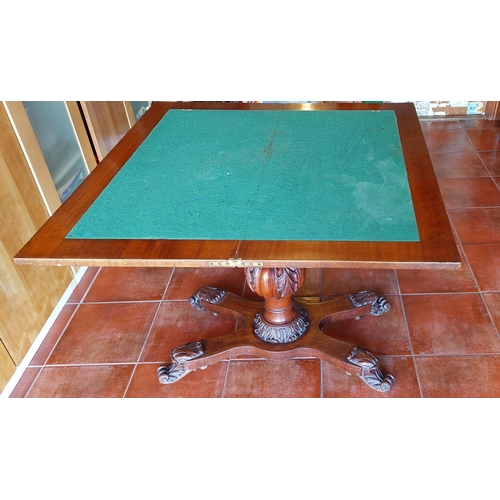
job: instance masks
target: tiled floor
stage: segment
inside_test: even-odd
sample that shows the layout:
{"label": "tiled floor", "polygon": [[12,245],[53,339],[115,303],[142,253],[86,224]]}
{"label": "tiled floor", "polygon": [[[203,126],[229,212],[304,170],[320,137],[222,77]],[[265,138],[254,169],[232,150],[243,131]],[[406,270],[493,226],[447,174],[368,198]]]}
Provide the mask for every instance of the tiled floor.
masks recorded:
{"label": "tiled floor", "polygon": [[74,397],[141,398],[180,397],[233,398],[264,397],[312,398],[375,397],[389,398],[500,397],[500,123],[478,119],[449,119],[440,121],[422,120],[422,126],[463,260],[460,271],[372,271],[338,270],[309,271],[301,295],[328,298],[370,288],[389,299],[392,307],[387,315],[339,322],[325,330],[329,334],[357,343],[379,355],[382,369],[395,375],[396,383],[389,393],[376,393],[361,381],[317,359],[270,361],[255,359],[227,360],[192,373],[173,385],[159,385],[156,368],[170,359],[170,350],[182,344],[234,330],[235,321],[192,308],[186,300],[202,286],[211,285],[239,294],[247,294],[242,270],[225,269],[123,269],[111,268],[89,269],[63,310],[10,397]]}

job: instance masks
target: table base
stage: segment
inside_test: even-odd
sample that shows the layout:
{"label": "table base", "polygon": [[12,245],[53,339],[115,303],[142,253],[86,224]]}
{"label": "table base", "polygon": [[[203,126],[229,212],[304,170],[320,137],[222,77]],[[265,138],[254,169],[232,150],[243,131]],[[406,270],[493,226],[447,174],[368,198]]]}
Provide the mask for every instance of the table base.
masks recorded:
{"label": "table base", "polygon": [[[384,375],[377,366],[379,360],[371,352],[356,345],[330,337],[322,332],[322,328],[326,325],[343,319],[356,318],[366,315],[383,315],[391,308],[385,297],[378,297],[373,291],[364,291],[317,303],[296,299],[293,304],[295,312],[292,326],[285,324],[278,327],[289,340],[284,342],[277,340],[265,342],[259,334],[264,303],[259,300],[244,299],[234,294],[216,288],[202,287],[190,300],[191,304],[198,309],[232,317],[238,321],[237,330],[231,333],[183,345],[173,350],[171,354],[172,363],[158,368],[159,383],[166,384],[174,383],[193,371],[236,356],[250,355],[272,360],[300,357],[316,357],[343,370],[349,375],[353,374],[357,375],[372,388],[381,392],[388,392],[396,379],[391,375]],[[281,333],[273,337],[281,337]]]}

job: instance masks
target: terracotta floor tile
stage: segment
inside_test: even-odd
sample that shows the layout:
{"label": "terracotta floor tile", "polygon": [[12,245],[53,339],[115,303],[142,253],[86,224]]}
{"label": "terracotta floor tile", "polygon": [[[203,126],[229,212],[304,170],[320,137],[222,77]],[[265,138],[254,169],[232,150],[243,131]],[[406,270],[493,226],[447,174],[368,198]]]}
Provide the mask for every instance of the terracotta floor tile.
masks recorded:
{"label": "terracotta floor tile", "polygon": [[500,356],[437,356],[435,357],[416,357],[416,364],[423,397],[430,398],[500,398]]}
{"label": "terracotta floor tile", "polygon": [[482,118],[468,118],[459,121],[464,128],[468,129],[472,128],[479,129],[496,127],[500,127],[500,120],[490,120]]}
{"label": "terracotta floor tile", "polygon": [[467,209],[453,209],[447,211],[462,245],[485,244],[500,244],[500,208],[471,208]]}
{"label": "terracotta floor tile", "polygon": [[420,124],[423,132],[425,133],[440,130],[462,130],[462,126],[460,121],[452,119],[446,119],[442,120],[430,119],[432,120],[421,119]]}
{"label": "terracotta floor tile", "polygon": [[399,293],[395,271],[381,269],[377,270],[359,269],[323,269],[322,288],[322,292],[323,298],[332,298],[338,296],[355,293],[364,290],[372,290],[379,295],[389,295]]}
{"label": "terracotta floor tile", "polygon": [[439,153],[431,154],[431,158],[437,178],[465,178],[488,177],[489,174],[482,162],[477,153],[473,151],[467,151],[465,152]]}
{"label": "terracotta floor tile", "polygon": [[428,293],[465,292],[477,292],[478,288],[475,282],[469,266],[467,262],[463,257],[463,250],[459,247],[459,252],[462,258],[462,267],[457,270],[439,270],[435,269],[423,270],[397,270],[397,274],[401,293],[405,294]]}
{"label": "terracotta floor tile", "polygon": [[115,365],[113,366],[76,366],[54,367],[45,367],[27,395],[30,398],[122,398],[131,376],[133,365]]}
{"label": "terracotta floor tile", "polygon": [[224,397],[231,398],[316,398],[321,396],[321,384],[320,361],[316,359],[298,360],[285,360],[231,361],[224,393]]}
{"label": "terracotta floor tile", "polygon": [[16,386],[11,393],[9,397],[12,398],[24,398],[31,387],[32,384],[38,375],[41,369],[40,367],[28,367],[23,374],[18,382]]}
{"label": "terracotta floor tile", "polygon": [[483,151],[500,150],[500,127],[496,127],[494,128],[472,129],[467,129],[466,132],[472,143],[477,151]]}
{"label": "terracotta floor tile", "polygon": [[187,300],[203,286],[209,286],[222,289],[236,294],[241,296],[243,292],[245,280],[243,269],[234,268],[226,269],[200,268],[175,268],[175,269],[165,295],[165,300]]}
{"label": "terracotta floor tile", "polygon": [[85,299],[85,302],[137,301],[144,300],[161,300],[166,288],[173,270],[172,268],[129,268],[107,267],[102,269],[92,285]]}
{"label": "terracotta floor tile", "polygon": [[390,296],[388,299],[391,305],[391,309],[385,314],[377,317],[369,315],[361,317],[359,320],[354,319],[342,320],[328,325],[323,328],[324,333],[340,340],[355,344],[371,351],[377,356],[384,355],[388,356],[393,355],[407,355],[411,354],[409,340],[404,316],[401,304],[401,300],[399,296]]}
{"label": "terracotta floor tile", "polygon": [[480,294],[439,294],[435,295],[405,296],[403,298],[410,336],[415,354],[479,354],[500,353],[500,341],[482,300]]}
{"label": "terracotta floor tile", "polygon": [[77,308],[77,304],[66,304],[62,309],[53,325],[50,329],[42,343],[30,362],[30,366],[43,365],[46,361],[52,350],[58,341],[71,318]]}
{"label": "terracotta floor tile", "polygon": [[68,303],[79,303],[83,298],[96,274],[99,272],[100,268],[98,267],[89,267],[68,300]]}
{"label": "terracotta floor tile", "polygon": [[468,245],[463,247],[465,253],[469,261],[473,273],[476,278],[479,287],[481,291],[493,291],[500,290],[500,245]]}
{"label": "terracotta floor tile", "polygon": [[356,375],[349,376],[341,370],[327,363],[323,363],[323,397],[328,398],[420,398],[420,392],[413,361],[411,357],[393,358],[385,357],[379,359],[378,366],[384,375],[391,374],[396,379],[390,391],[384,393],[375,390],[370,387]]}
{"label": "terracotta floor tile", "polygon": [[137,361],[157,308],[159,304],[152,302],[139,303],[82,304],[49,359],[47,364],[84,364],[107,363],[124,363]]}
{"label": "terracotta floor tile", "polygon": [[424,129],[423,127],[424,137],[430,154],[431,153],[459,152],[466,151],[473,151],[472,145],[465,131],[461,129]]}
{"label": "terracotta floor tile", "polygon": [[220,398],[222,394],[229,362],[223,361],[207,367],[205,370],[197,370],[190,373],[175,383],[166,385],[160,384],[158,380],[157,371],[159,364],[139,364],[135,372],[126,394],[126,398]]}
{"label": "terracotta floor tile", "polygon": [[484,164],[489,172],[493,176],[500,176],[500,151],[490,151],[486,152],[480,152],[479,155]]}
{"label": "terracotta floor tile", "polygon": [[486,178],[460,179],[440,179],[439,184],[444,203],[447,208],[462,208],[492,206],[500,206],[500,192],[497,186],[490,177]]}
{"label": "terracotta floor tile", "polygon": [[206,310],[200,311],[194,308],[187,301],[173,301],[162,303],[141,356],[141,362],[158,362],[163,363],[170,362],[170,354],[172,350],[187,343],[235,331],[236,321],[226,316],[218,315]]}
{"label": "terracotta floor tile", "polygon": [[500,332],[500,293],[486,293],[482,295],[485,301],[491,316],[492,316],[493,321],[496,326],[498,331]]}

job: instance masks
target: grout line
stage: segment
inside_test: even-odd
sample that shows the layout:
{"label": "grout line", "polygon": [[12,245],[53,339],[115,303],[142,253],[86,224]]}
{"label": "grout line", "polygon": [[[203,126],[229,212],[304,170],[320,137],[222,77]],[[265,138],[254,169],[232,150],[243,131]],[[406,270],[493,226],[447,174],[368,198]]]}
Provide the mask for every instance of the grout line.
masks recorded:
{"label": "grout line", "polygon": [[[227,360],[227,366],[223,384],[223,386],[220,398],[225,398],[226,389],[227,385],[228,375],[229,377],[229,371],[231,367],[232,358],[228,358]],[[226,362],[226,361],[222,361],[222,362]]]}
{"label": "grout line", "polygon": [[[26,392],[24,397],[27,397],[41,375],[46,366],[52,366],[46,364],[49,359],[59,343],[80,307],[83,303],[84,299],[88,294],[90,289],[93,285],[102,268],[99,268],[88,285],[86,290],[78,302],[70,304],[71,305],[76,304],[73,312],[70,316],[67,322],[51,349],[42,365],[40,365],[40,369],[36,376],[32,382],[29,388]],[[83,279],[85,273],[83,273],[81,279]],[[67,301],[64,305],[68,305]]]}
{"label": "grout line", "polygon": [[324,397],[324,380],[323,360],[321,359],[319,359],[320,365],[320,398],[323,399]]}
{"label": "grout line", "polygon": [[85,292],[82,296],[79,302],[77,303],[73,312],[64,328],[62,329],[61,333],[52,347],[43,364],[44,367],[48,360],[53,353],[57,346],[67,329],[69,325],[80,308],[80,307],[84,302],[84,300],[88,293],[91,287],[92,287],[100,272],[101,268],[95,273],[93,278],[89,284]]}
{"label": "grout line", "polygon": [[396,280],[397,288],[398,289],[402,312],[404,320],[411,356],[413,363],[415,371],[418,386],[421,399],[423,396],[422,387],[416,362],[416,360],[413,346],[410,333],[403,297],[400,286],[399,279],[397,274],[397,270],[394,270]]}
{"label": "grout line", "polygon": [[[487,312],[488,316],[495,331],[500,341],[500,333],[497,327],[484,296],[485,291],[481,290],[479,284],[471,266],[467,256],[465,250],[463,252],[464,258],[468,265],[473,279],[479,292],[482,302]],[[498,293],[498,291],[487,291],[490,293]]]}
{"label": "grout line", "polygon": [[161,301],[165,301],[165,297],[167,293],[169,287],[173,278],[174,274],[176,270],[176,267],[173,267],[170,276],[166,285],[162,296]]}
{"label": "grout line", "polygon": [[79,302],[79,304],[80,304],[84,303],[85,299],[100,273],[101,273],[102,267],[99,267],[93,278],[89,284],[84,294],[82,294],[82,296]]}
{"label": "grout line", "polygon": [[[151,303],[162,302],[161,297],[156,299],[148,299],[144,300],[140,299],[136,300],[127,300],[119,301],[121,300],[106,301],[86,302],[78,305],[78,306],[83,305],[109,305],[132,304],[144,304]],[[72,305],[71,303],[68,305]]]}
{"label": "grout line", "polygon": [[[153,317],[141,349],[139,353],[128,382],[123,394],[122,398],[125,398],[138,366],[140,364],[140,360],[145,349],[147,343],[149,339],[155,322],[158,315],[166,293],[175,271],[175,268],[174,268],[165,287],[162,298],[158,303],[155,313]],[[154,302],[152,301],[143,301],[146,302]]]}
{"label": "grout line", "polygon": [[500,352],[496,353],[492,352],[480,352],[476,353],[428,353],[416,354],[415,357],[420,359],[425,358],[434,358],[443,357],[447,358],[468,357],[470,358],[475,357],[500,357]]}
{"label": "grout line", "polygon": [[[489,177],[491,180],[495,185],[500,192],[500,185],[495,182],[495,178],[490,170],[487,166],[483,159],[479,153],[480,152],[476,151],[476,155],[477,155],[480,161],[484,167],[489,176]],[[484,152],[488,152],[490,151],[486,151]]]}

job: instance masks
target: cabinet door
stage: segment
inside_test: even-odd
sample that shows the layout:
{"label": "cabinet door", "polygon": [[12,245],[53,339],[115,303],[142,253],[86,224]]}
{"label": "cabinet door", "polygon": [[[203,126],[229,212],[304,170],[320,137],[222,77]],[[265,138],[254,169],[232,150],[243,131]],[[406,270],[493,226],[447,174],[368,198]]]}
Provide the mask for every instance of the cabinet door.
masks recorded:
{"label": "cabinet door", "polygon": [[[47,219],[49,214],[4,105],[0,104],[0,244],[0,343],[5,349],[0,355],[0,364],[6,357],[6,352],[14,365],[19,365],[73,278],[72,269],[64,267],[22,266],[14,264],[13,257]],[[3,365],[7,372],[2,371],[0,378],[0,392],[4,388],[9,371],[9,365]]]}
{"label": "cabinet door", "polygon": [[23,101],[23,105],[26,112],[47,165],[61,202],[67,199],[89,173],[89,169],[87,165],[70,117],[68,110],[64,101]]}
{"label": "cabinet door", "polygon": [[130,119],[127,110],[127,102],[123,101],[82,101],[80,102],[99,162],[103,159],[127,132],[133,124]]}
{"label": "cabinet door", "polygon": [[16,101],[7,101],[3,103],[32,172],[48,211],[51,215],[75,188],[82,179],[77,176],[82,173],[82,177],[95,168],[97,163],[81,112],[76,101],[30,101],[26,102]]}

